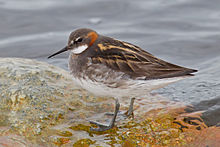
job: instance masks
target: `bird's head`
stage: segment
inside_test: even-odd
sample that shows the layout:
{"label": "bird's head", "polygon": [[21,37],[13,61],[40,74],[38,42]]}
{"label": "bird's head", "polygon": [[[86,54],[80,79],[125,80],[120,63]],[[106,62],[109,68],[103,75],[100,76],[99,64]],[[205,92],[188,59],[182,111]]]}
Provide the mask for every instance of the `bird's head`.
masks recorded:
{"label": "bird's head", "polygon": [[86,50],[91,46],[92,46],[97,39],[98,38],[98,34],[93,30],[84,28],[80,29],[78,29],[70,34],[67,46],[64,47],[64,48],[48,57],[49,58],[50,58],[63,52],[70,50],[72,53],[77,55],[82,53]]}

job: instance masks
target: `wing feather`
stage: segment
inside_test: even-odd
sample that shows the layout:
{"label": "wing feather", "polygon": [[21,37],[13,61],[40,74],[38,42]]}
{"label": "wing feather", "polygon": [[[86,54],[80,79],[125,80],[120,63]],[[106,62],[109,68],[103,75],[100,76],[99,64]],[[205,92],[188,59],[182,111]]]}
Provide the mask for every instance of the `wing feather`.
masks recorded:
{"label": "wing feather", "polygon": [[162,60],[155,57],[151,54],[143,50],[139,47],[126,42],[119,41],[117,40],[112,41],[114,42],[107,41],[104,43],[97,44],[98,48],[98,52],[92,57],[92,62],[95,63],[100,63],[104,64],[110,68],[117,71],[123,72],[129,75],[134,78],[143,77],[146,79],[168,78],[171,77],[188,75],[191,73],[196,72],[196,70],[191,69],[172,64]]}

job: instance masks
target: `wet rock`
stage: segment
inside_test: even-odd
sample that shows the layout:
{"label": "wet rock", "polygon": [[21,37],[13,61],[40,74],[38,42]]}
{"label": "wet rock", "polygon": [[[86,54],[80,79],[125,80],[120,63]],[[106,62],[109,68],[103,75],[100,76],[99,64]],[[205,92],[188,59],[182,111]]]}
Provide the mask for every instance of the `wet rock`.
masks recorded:
{"label": "wet rock", "polygon": [[[146,146],[151,144],[176,146],[177,145],[183,145],[191,141],[196,140],[192,137],[190,138],[186,136],[193,136],[189,130],[187,133],[187,128],[180,129],[181,125],[185,126],[184,117],[178,117],[182,113],[183,109],[166,108],[171,105],[168,101],[162,100],[160,96],[156,95],[149,95],[145,98],[137,98],[135,105],[135,115],[134,119],[130,118],[126,119],[119,117],[114,128],[104,132],[91,132],[88,120],[96,120],[105,123],[109,123],[110,117],[104,115],[105,112],[112,112],[114,108],[114,102],[113,98],[96,97],[75,86],[68,72],[61,69],[45,63],[27,59],[9,58],[0,58],[0,140],[8,144],[18,144],[24,146],[30,146],[31,143],[34,146],[77,146],[81,145],[88,146],[118,146],[122,145],[141,146]],[[126,110],[129,103],[129,99],[125,99],[121,101],[121,110]],[[22,136],[18,142],[7,136]],[[200,130],[193,129],[198,134],[207,128],[202,126]],[[8,128],[7,131],[1,128]],[[198,126],[193,127],[197,128]]]}
{"label": "wet rock", "polygon": [[[0,125],[7,125],[9,124],[12,129],[32,139],[33,140],[37,141],[36,135],[42,135],[42,131],[61,123],[69,110],[74,113],[78,111],[78,107],[85,107],[86,103],[82,104],[82,99],[86,99],[89,101],[93,101],[93,98],[88,96],[86,92],[76,87],[73,83],[69,74],[65,71],[61,69],[48,64],[27,59],[5,58],[1,58],[0,61],[0,118]],[[74,108],[67,107],[73,103]],[[77,115],[78,119],[80,119],[80,115]],[[44,139],[48,141],[48,138]]]}

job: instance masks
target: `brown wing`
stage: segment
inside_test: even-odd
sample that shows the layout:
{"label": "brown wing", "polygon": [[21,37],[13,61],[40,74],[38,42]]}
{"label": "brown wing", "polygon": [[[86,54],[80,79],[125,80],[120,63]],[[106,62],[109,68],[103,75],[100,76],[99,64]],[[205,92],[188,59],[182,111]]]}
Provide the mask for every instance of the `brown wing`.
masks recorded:
{"label": "brown wing", "polygon": [[107,41],[104,43],[97,44],[98,51],[96,55],[92,57],[92,62],[95,63],[102,63],[115,70],[123,72],[129,75],[134,78],[154,79],[165,78],[174,77],[178,76],[191,75],[189,74],[197,71],[195,70],[186,68],[175,65],[164,61],[155,57],[151,54],[147,52],[136,46],[129,43],[116,40],[110,40],[112,41]]}

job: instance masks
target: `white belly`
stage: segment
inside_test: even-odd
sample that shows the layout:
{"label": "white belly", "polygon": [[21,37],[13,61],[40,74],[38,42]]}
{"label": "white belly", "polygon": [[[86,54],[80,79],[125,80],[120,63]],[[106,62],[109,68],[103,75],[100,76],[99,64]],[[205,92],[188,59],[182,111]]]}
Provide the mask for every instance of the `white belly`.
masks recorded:
{"label": "white belly", "polygon": [[148,80],[129,80],[125,83],[127,84],[116,88],[112,87],[110,87],[102,83],[98,82],[91,81],[90,79],[80,79],[73,77],[74,82],[81,87],[86,90],[92,93],[97,96],[112,97],[116,98],[127,97],[134,97],[143,96],[149,93],[150,91],[161,88],[169,84],[185,78],[186,77],[179,77],[162,79]]}

